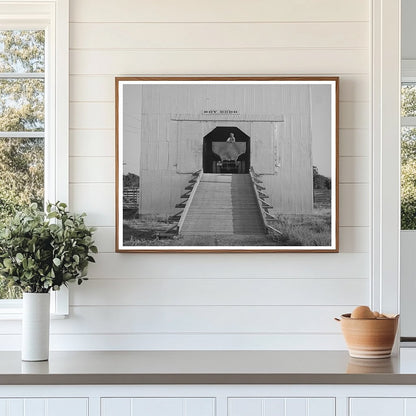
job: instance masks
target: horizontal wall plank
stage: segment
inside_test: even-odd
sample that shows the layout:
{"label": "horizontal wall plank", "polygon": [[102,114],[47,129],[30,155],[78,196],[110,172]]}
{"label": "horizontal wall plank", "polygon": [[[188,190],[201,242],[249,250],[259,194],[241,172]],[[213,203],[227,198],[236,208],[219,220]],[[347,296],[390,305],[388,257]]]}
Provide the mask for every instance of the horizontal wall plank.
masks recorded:
{"label": "horizontal wall plank", "polygon": [[347,253],[356,253],[360,252],[365,253],[369,253],[370,231],[369,227],[340,227],[339,233],[340,245],[340,252]]}
{"label": "horizontal wall plank", "polygon": [[69,87],[70,101],[87,101],[100,102],[107,101],[114,102],[115,98],[115,77],[111,75],[70,75],[69,82]]}
{"label": "horizontal wall plank", "polygon": [[369,79],[368,75],[351,75],[341,75],[339,82],[339,95],[340,101],[363,101],[367,102],[370,101],[370,96]]}
{"label": "horizontal wall plank", "polygon": [[186,0],[180,0],[173,2],[166,0],[151,2],[144,0],[140,0],[133,2],[129,0],[120,0],[115,3],[106,3],[104,8],[101,0],[70,0],[70,21],[75,22],[192,22],[223,22],[252,21],[266,22],[275,21],[291,21],[295,22],[310,21],[367,21],[370,15],[369,2],[361,0],[308,0],[295,0],[280,2],[273,0],[264,0],[260,3],[252,2],[246,2],[242,3],[237,0],[233,0],[225,2],[221,0],[213,0],[208,3],[194,2]]}
{"label": "horizontal wall plank", "polygon": [[[68,334],[173,334],[177,333],[200,334],[267,334],[290,333],[294,334],[311,333],[340,333],[340,326],[333,318],[350,311],[357,305],[343,306],[108,306],[104,307],[96,306],[76,306],[70,307],[70,313],[71,319],[57,320],[51,320],[51,335]],[[21,334],[21,323],[14,321],[1,321],[0,334]]]}
{"label": "horizontal wall plank", "polygon": [[[107,102],[72,102],[70,105],[70,127],[80,129],[109,129],[114,128],[115,110],[113,103]],[[357,129],[369,127],[369,103],[363,102],[340,102],[340,128],[353,128]]]}
{"label": "horizontal wall plank", "polygon": [[362,129],[339,129],[339,152],[340,156],[351,156],[364,157],[369,155],[370,144],[369,131],[366,127]]}
{"label": "horizontal wall plank", "polygon": [[88,183],[92,182],[97,183],[115,182],[115,163],[114,158],[110,157],[70,157],[70,170],[69,172],[70,182],[75,183]]}
{"label": "horizontal wall plank", "polygon": [[194,306],[133,306],[126,306],[102,307],[94,306],[70,307],[71,319],[51,322],[51,334],[88,334],[170,333],[299,333],[316,332],[337,333],[341,330],[338,323],[332,318],[351,311],[356,305],[350,306]]}
{"label": "horizontal wall plank", "polygon": [[[369,249],[369,231],[368,227],[340,227],[340,252],[345,253],[366,253]],[[98,227],[95,233],[95,241],[100,253],[114,253],[115,247],[115,227]]]}
{"label": "horizontal wall plank", "polygon": [[114,129],[115,123],[115,111],[113,103],[94,103],[78,102],[76,103],[70,103],[70,128],[85,129]]}
{"label": "horizontal wall plank", "polygon": [[108,254],[101,253],[96,256],[97,263],[90,265],[89,274],[92,277],[115,279],[122,278],[173,278],[177,277],[193,279],[196,277],[209,279],[213,277],[230,279],[239,278],[301,278],[364,278],[368,276],[369,261],[367,253],[313,253],[306,253],[232,254],[167,253],[149,254],[116,253]]}
{"label": "horizontal wall plank", "polygon": [[[82,335],[51,335],[51,349],[64,351],[71,350],[75,351],[84,350],[103,350],[107,349],[114,350],[316,350],[346,350],[346,345],[343,337],[340,333],[328,334],[293,334],[288,334],[159,334],[142,334]],[[0,335],[0,350],[10,350],[11,346],[3,349],[3,337]],[[11,338],[17,344],[19,336],[15,336]]]}
{"label": "horizontal wall plank", "polygon": [[368,102],[340,102],[339,109],[339,127],[342,128],[367,129],[370,125],[370,106]]}
{"label": "horizontal wall plank", "polygon": [[178,48],[182,49],[193,48],[201,49],[220,48],[272,48],[279,47],[290,48],[294,47],[345,48],[368,48],[369,22],[291,23],[193,23],[186,24],[180,23],[155,23],[151,24],[141,23],[124,23],[71,23],[70,28],[70,49],[161,49]]}
{"label": "horizontal wall plank", "polygon": [[368,184],[340,184],[339,189],[340,189],[339,196],[339,212],[340,210],[339,222],[340,226],[362,226],[366,227],[369,226],[369,205],[370,197]]}
{"label": "horizontal wall plank", "polygon": [[316,75],[363,74],[367,73],[369,68],[368,50],[362,49],[299,49],[201,50],[110,50],[106,51],[76,50],[70,51],[70,74],[122,75],[157,74],[236,74],[307,75]]}
{"label": "horizontal wall plank", "polygon": [[[165,334],[106,334],[102,335],[92,334],[67,334],[51,335],[50,342],[50,350],[60,351],[139,350],[252,350],[345,350],[346,346],[342,334],[338,333],[330,334],[291,334]],[[21,350],[21,335],[0,335],[0,351]]]}
{"label": "horizontal wall plank", "polygon": [[70,210],[78,213],[87,212],[86,224],[93,226],[111,226],[115,224],[115,189],[114,184],[86,183],[82,183],[78,184],[70,184],[69,188],[70,202]]}
{"label": "horizontal wall plank", "polygon": [[368,157],[339,157],[339,175],[340,183],[369,183],[369,162]]}
{"label": "horizontal wall plank", "polygon": [[109,227],[97,227],[94,236],[94,240],[99,251],[99,253],[114,253],[115,249],[115,229],[113,225]]}
{"label": "horizontal wall plank", "polygon": [[113,128],[109,130],[70,130],[70,138],[69,151],[70,157],[84,156],[101,157],[115,157],[115,138],[114,125]]}
{"label": "horizontal wall plank", "polygon": [[[247,279],[223,279],[219,278],[205,279],[182,279],[178,278],[160,279],[118,279],[116,286],[113,280],[92,278],[82,286],[74,287],[72,291],[70,305],[75,306],[107,306],[128,305],[149,306],[156,305],[167,306],[171,305],[180,306],[201,305],[214,306],[228,305],[239,306],[257,306],[262,305],[279,306],[283,305],[292,306],[296,305],[303,306],[366,304],[368,296],[367,291],[368,284],[367,279],[263,279],[259,278]],[[314,296],[310,295],[315,292]]]}
{"label": "horizontal wall plank", "polygon": [[[70,75],[70,101],[83,101],[102,102],[107,101],[113,103],[115,95],[115,77],[112,75]],[[343,75],[340,79],[340,101],[369,101],[369,85],[368,76],[364,75]]]}

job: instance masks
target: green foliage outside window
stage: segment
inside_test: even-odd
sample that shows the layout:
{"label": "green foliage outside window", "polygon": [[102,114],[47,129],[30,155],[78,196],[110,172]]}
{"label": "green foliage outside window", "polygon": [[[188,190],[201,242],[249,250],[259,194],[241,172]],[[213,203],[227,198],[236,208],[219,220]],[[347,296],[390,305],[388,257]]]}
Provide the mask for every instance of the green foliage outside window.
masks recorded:
{"label": "green foliage outside window", "polygon": [[416,128],[402,128],[402,135],[401,162],[402,163],[401,174],[401,228],[407,230],[416,229]]}
{"label": "green foliage outside window", "polygon": [[[33,203],[43,206],[44,194],[44,137],[14,137],[8,137],[0,137],[0,230],[8,218],[13,216],[15,212]],[[6,132],[44,132],[44,79],[35,77],[15,78],[11,75],[6,78],[0,79],[0,132],[7,136]],[[43,73],[45,69],[45,31],[22,31],[0,30],[0,73],[23,75],[27,73]],[[4,280],[0,278],[0,298],[12,298],[21,297],[19,289],[9,287]]]}
{"label": "green foliage outside window", "polygon": [[[416,127],[402,127],[401,142],[401,229],[406,230],[412,230],[416,229]],[[403,84],[401,94],[402,98],[401,107],[401,117],[416,117],[416,86],[413,84]]]}

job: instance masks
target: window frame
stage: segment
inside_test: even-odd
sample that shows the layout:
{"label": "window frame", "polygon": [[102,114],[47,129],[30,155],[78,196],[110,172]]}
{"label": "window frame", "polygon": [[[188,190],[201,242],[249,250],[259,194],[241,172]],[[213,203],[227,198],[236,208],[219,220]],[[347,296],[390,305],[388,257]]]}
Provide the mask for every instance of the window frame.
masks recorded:
{"label": "window frame", "polygon": [[[405,83],[412,83],[416,85],[416,60],[401,60],[401,87]],[[405,127],[416,128],[416,116],[400,116],[400,128]],[[412,230],[402,229],[400,226],[400,232],[412,233],[416,233],[416,229]]]}
{"label": "window frame", "polygon": [[[69,0],[0,0],[0,13],[2,17],[0,24],[0,30],[45,30],[45,140],[45,201],[58,201],[67,202],[69,198],[69,59]],[[66,287],[62,287],[60,291],[52,291],[51,313],[56,316],[69,315],[69,295]],[[21,318],[22,300],[0,300],[0,319],[6,319]]]}
{"label": "window frame", "polygon": [[371,64],[371,125],[370,134],[372,138],[370,153],[371,157],[371,174],[370,187],[371,197],[370,206],[371,228],[370,247],[370,295],[369,304],[373,310],[377,310],[393,314],[399,313],[400,309],[400,150],[400,61],[401,5],[400,0],[371,0],[371,51],[372,55]]}

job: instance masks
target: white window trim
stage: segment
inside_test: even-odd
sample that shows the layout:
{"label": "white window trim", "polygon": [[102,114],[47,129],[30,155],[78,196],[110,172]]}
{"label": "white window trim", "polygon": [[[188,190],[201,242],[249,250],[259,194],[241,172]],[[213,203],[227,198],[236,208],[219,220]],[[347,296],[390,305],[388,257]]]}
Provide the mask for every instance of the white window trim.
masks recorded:
{"label": "white window trim", "polygon": [[[407,290],[412,288],[411,282],[407,281],[410,277],[409,263],[413,257],[410,253],[413,246],[412,244],[416,234],[416,230],[407,230],[405,229],[400,231],[401,235],[402,250],[401,254],[403,262],[401,269],[402,275],[402,288],[401,292],[402,312],[408,314],[401,319],[404,329],[403,337],[413,337],[413,326],[409,326],[413,312],[412,306],[413,302],[412,296],[414,291],[412,289],[409,294]],[[401,60],[401,83],[416,83],[416,60]],[[401,117],[401,127],[416,127],[416,117]],[[400,345],[408,347],[414,347],[416,343],[407,341]]]}
{"label": "white window trim", "polygon": [[371,206],[372,222],[371,255],[371,277],[370,304],[373,309],[382,311],[386,313],[399,313],[400,307],[400,127],[400,92],[401,76],[400,72],[401,30],[401,13],[400,0],[372,0],[372,7],[372,111],[372,202]]}
{"label": "white window trim", "polygon": [[[68,202],[69,198],[69,151],[69,55],[69,0],[0,0],[0,6],[1,16],[0,29],[38,29],[43,28],[47,31],[45,72],[46,74],[45,93],[46,114],[45,127],[45,200]],[[60,291],[52,291],[51,311],[54,316],[63,316],[69,314],[69,296],[67,288],[62,287]],[[12,319],[21,317],[21,300],[6,300],[0,302],[0,319]]]}

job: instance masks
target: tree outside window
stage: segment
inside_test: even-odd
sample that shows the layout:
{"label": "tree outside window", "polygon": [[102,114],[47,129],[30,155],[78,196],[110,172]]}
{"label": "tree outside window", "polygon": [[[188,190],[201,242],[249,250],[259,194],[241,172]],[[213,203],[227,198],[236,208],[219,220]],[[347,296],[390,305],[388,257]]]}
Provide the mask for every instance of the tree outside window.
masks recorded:
{"label": "tree outside window", "polygon": [[[14,211],[33,202],[37,202],[40,207],[44,202],[44,150],[45,128],[45,30],[1,30],[0,35],[0,228],[6,217],[13,215]],[[7,287],[0,277],[0,299],[21,297],[21,293],[15,288]]]}

